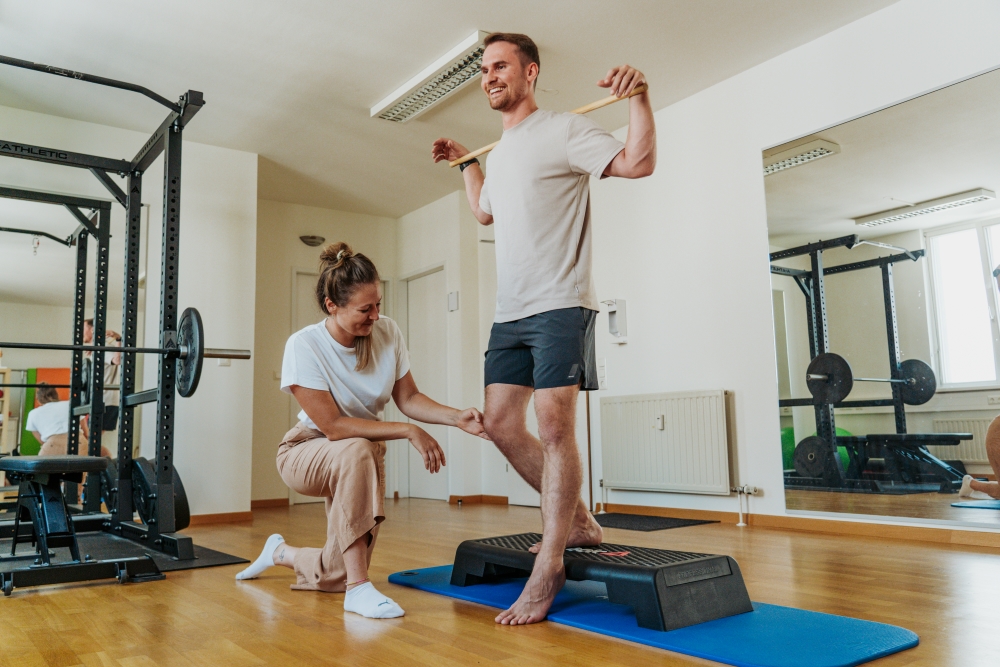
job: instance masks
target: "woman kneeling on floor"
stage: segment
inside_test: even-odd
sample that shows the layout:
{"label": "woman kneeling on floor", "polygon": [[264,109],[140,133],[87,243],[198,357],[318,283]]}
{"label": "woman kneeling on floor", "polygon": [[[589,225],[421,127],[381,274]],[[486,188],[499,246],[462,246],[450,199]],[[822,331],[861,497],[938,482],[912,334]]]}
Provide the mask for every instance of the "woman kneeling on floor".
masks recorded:
{"label": "woman kneeling on floor", "polygon": [[380,524],[384,519],[385,471],[385,440],[408,439],[422,456],[427,470],[436,474],[446,462],[443,451],[431,435],[413,424],[381,421],[383,409],[391,397],[404,415],[420,422],[454,426],[486,439],[481,412],[473,408],[462,411],[439,404],[420,393],[409,370],[409,357],[400,330],[393,320],[380,317],[381,281],[373,262],[341,242],[324,248],[316,291],[319,304],[328,317],[293,334],[286,344],[281,376],[281,389],[292,394],[303,409],[298,415],[300,422],[286,434],[277,452],[277,467],[284,482],[299,495],[325,497],[328,536],[324,548],[291,547],[277,534],[269,537],[259,558],[235,578],[252,580],[273,564],[293,568],[298,578],[292,589],[345,592],[344,609],[371,618],[401,617],[404,612],[395,602],[377,591],[367,575]]}

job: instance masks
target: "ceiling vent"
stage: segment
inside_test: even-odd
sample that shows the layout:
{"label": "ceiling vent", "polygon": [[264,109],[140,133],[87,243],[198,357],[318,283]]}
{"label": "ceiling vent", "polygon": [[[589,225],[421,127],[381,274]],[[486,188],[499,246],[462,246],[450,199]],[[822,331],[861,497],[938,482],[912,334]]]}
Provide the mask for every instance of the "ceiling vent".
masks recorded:
{"label": "ceiling vent", "polygon": [[902,220],[997,198],[995,192],[985,189],[976,189],[935,199],[875,214],[854,219],[857,225],[871,227]]}
{"label": "ceiling vent", "polygon": [[444,55],[371,108],[371,116],[395,122],[405,122],[411,120],[479,77],[481,73],[482,56],[484,51],[483,40],[489,33],[482,31],[476,31]]}
{"label": "ceiling vent", "polygon": [[839,145],[825,140],[816,139],[769,155],[765,152],[764,160],[763,175],[767,176],[780,171],[841,152]]}

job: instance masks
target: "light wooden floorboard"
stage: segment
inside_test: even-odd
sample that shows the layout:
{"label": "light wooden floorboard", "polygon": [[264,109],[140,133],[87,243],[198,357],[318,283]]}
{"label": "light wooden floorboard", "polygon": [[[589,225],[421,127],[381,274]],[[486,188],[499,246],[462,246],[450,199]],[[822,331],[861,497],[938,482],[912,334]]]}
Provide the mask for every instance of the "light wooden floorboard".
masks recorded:
{"label": "light wooden floorboard", "polygon": [[928,493],[897,495],[819,491],[796,489],[785,489],[785,496],[787,509],[872,515],[959,521],[965,523],[976,523],[1000,528],[1000,511],[951,507],[952,503],[971,500],[954,494]]}
{"label": "light wooden floorboard", "polygon": [[[4,667],[191,667],[257,665],[372,665],[706,665],[710,663],[548,623],[518,629],[494,625],[495,610],[387,584],[386,578],[393,571],[449,563],[460,540],[541,529],[536,509],[487,505],[456,506],[435,500],[387,501],[387,513],[371,574],[379,588],[397,600],[408,613],[402,620],[375,621],[342,612],[342,595],[289,590],[293,573],[276,567],[254,582],[233,581],[241,565],[170,573],[165,581],[122,586],[107,582],[16,591],[13,597],[0,600],[0,664]],[[714,524],[648,533],[608,530],[605,539],[617,543],[733,555],[740,564],[753,599],[906,626],[921,635],[920,647],[879,661],[878,666],[926,665],[938,667],[1000,664],[1000,558],[995,550],[855,537],[844,537]],[[253,558],[269,533],[281,532],[292,545],[321,545],[325,523],[321,504],[256,511],[254,523],[200,526],[186,530],[198,544]]]}

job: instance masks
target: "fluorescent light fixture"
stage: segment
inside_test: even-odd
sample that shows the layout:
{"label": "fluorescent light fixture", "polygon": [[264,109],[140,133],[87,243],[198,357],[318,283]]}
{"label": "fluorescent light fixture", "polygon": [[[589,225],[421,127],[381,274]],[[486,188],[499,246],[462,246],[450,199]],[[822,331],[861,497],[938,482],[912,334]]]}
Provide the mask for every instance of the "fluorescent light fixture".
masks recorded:
{"label": "fluorescent light fixture", "polygon": [[854,219],[857,225],[870,227],[897,221],[980,202],[996,198],[995,192],[980,188],[907,206],[894,209],[875,214]]}
{"label": "fluorescent light fixture", "polygon": [[816,139],[765,157],[763,171],[765,176],[824,157],[841,152],[839,145],[825,140]]}
{"label": "fluorescent light fixture", "polygon": [[418,74],[405,83],[371,108],[371,116],[395,122],[405,122],[414,118],[460,89],[473,80],[480,76],[484,48],[482,41],[489,33],[482,31],[476,31]]}

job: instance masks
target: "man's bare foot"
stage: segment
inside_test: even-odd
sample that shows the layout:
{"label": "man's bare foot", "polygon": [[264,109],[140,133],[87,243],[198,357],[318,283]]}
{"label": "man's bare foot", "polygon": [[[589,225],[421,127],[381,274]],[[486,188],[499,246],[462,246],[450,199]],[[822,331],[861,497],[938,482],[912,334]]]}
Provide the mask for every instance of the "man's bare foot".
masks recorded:
{"label": "man's bare foot", "polygon": [[[599,545],[603,540],[603,530],[594,517],[588,512],[585,515],[576,518],[568,536],[566,546],[567,548]],[[528,548],[531,553],[539,554],[541,547],[541,541]]]}
{"label": "man's bare foot", "polygon": [[497,616],[494,622],[505,625],[521,625],[535,623],[544,620],[554,599],[565,583],[565,571],[561,557],[557,561],[551,564],[540,558],[536,560],[532,573],[519,597],[512,606]]}

